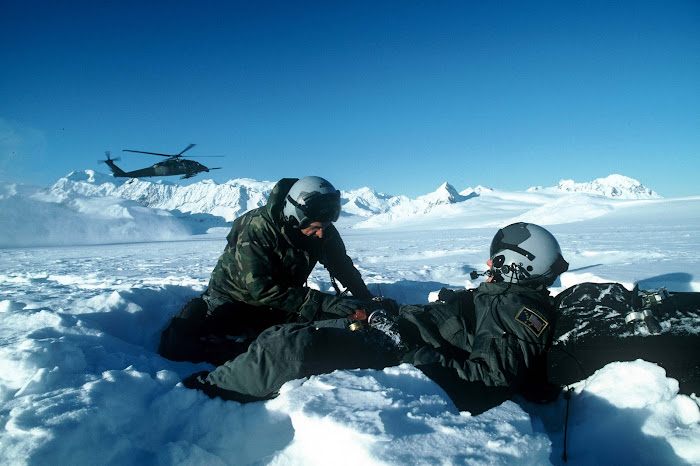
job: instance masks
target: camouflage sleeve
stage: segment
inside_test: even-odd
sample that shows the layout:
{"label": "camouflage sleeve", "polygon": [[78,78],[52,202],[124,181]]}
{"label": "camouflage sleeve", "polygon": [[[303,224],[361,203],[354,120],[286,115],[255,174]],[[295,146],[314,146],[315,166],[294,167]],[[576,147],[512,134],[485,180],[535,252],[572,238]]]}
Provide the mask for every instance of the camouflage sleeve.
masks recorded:
{"label": "camouflage sleeve", "polygon": [[299,313],[303,305],[317,309],[319,305],[312,302],[309,289],[301,286],[293,286],[289,281],[289,277],[284,274],[285,268],[281,260],[275,253],[275,239],[261,231],[249,228],[246,234],[240,238],[234,252],[234,262],[237,270],[242,274],[240,280],[253,300],[264,305],[281,309],[290,313]]}
{"label": "camouflage sleeve", "polygon": [[363,300],[371,300],[372,296],[362,278],[360,273],[355,267],[351,258],[347,255],[345,245],[336,229],[332,226],[324,246],[324,256],[320,262],[326,267],[330,274],[341,282],[346,287],[347,287],[355,298]]}

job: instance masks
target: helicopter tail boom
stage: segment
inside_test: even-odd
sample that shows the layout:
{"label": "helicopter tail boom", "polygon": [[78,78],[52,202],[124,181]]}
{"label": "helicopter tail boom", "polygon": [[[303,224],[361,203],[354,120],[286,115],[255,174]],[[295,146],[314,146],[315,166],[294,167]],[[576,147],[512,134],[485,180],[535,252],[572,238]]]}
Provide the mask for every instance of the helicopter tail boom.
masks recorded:
{"label": "helicopter tail boom", "polygon": [[112,159],[109,152],[105,152],[107,157],[103,162],[108,165],[113,174],[114,177],[130,177],[114,163],[114,160],[118,160],[118,158],[116,159]]}

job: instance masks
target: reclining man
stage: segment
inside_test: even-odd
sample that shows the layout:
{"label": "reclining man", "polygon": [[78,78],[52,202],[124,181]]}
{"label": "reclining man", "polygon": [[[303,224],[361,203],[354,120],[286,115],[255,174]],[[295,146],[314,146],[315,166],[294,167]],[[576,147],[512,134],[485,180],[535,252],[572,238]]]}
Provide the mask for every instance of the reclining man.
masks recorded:
{"label": "reclining man", "polygon": [[344,243],[333,224],[338,218],[341,210],[340,193],[326,179],[312,176],[299,179],[282,179],[274,187],[265,206],[250,211],[236,219],[227,238],[227,245],[212,273],[208,288],[201,298],[196,298],[188,302],[163,333],[158,351],[163,357],[178,361],[207,361],[218,365],[244,352],[252,341],[264,330],[274,325],[293,322],[309,322],[321,319],[344,318],[357,310],[356,302],[308,288],[304,285],[318,261],[353,294],[356,299],[371,300],[372,296],[346,251]]}
{"label": "reclining man", "polygon": [[396,316],[374,310],[373,302],[359,304],[360,310],[349,317],[305,324],[278,325],[263,332],[245,353],[210,372],[194,374],[183,381],[185,386],[202,390],[209,395],[244,402],[273,398],[284,382],[339,369],[381,368],[402,363],[413,364],[442,386],[459,408],[479,412],[494,406],[517,392],[536,398],[552,398],[559,391],[546,383],[546,353],[552,342],[556,317],[554,304],[547,289],[568,267],[556,240],[547,230],[534,224],[516,223],[499,230],[491,244],[488,279],[475,290],[451,291],[442,289],[441,302],[420,306],[402,306]]}

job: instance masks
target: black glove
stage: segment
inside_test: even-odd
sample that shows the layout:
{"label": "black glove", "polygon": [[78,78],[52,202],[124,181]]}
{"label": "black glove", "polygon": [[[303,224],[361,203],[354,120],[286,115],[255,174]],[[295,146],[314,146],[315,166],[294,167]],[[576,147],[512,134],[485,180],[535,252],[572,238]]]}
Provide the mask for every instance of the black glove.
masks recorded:
{"label": "black glove", "polygon": [[442,287],[438,294],[438,298],[439,300],[448,304],[451,304],[458,301],[469,301],[473,300],[472,294],[471,290],[463,289],[454,290]]}
{"label": "black glove", "polygon": [[456,297],[456,292],[453,290],[444,287],[442,288],[441,288],[438,294],[438,299],[443,302],[449,303],[451,301]]}
{"label": "black glove", "polygon": [[316,319],[328,319],[345,318],[356,312],[360,307],[357,302],[346,298],[342,298],[324,293],[321,303],[321,309],[319,315],[317,315]]}

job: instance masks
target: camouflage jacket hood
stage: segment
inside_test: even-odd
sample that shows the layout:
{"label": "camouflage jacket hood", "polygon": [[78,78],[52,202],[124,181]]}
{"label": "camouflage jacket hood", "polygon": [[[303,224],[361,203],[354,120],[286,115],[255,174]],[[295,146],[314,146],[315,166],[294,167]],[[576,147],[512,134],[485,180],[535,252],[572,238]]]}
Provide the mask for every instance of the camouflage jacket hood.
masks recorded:
{"label": "camouflage jacket hood", "polygon": [[283,211],[285,198],[292,186],[298,180],[295,178],[283,178],[273,188],[268,198],[267,204],[263,207],[269,216],[270,221],[278,227],[281,232],[284,228],[283,215]]}

